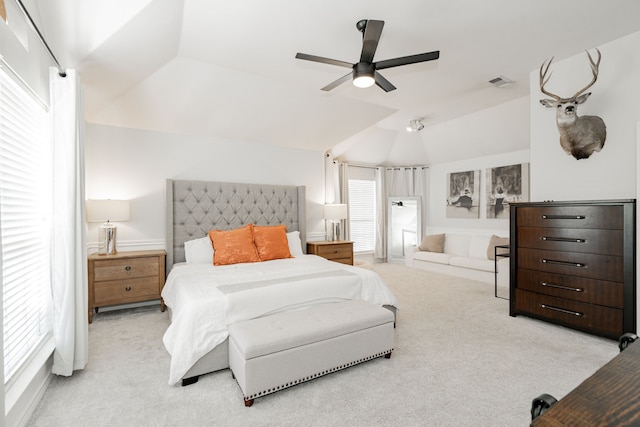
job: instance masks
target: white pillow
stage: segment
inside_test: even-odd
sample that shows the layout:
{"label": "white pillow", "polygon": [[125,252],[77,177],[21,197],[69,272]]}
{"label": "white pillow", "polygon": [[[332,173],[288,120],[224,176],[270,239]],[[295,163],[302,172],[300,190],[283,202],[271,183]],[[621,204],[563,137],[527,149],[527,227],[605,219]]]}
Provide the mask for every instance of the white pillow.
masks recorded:
{"label": "white pillow", "polygon": [[295,257],[298,256],[304,255],[299,231],[295,231],[286,233],[288,241],[288,244],[291,255]]}
{"label": "white pillow", "polygon": [[204,263],[213,264],[213,260],[214,250],[211,241],[208,236],[188,241],[185,241],[184,245],[185,251],[185,258],[187,263],[195,264],[196,263]]}

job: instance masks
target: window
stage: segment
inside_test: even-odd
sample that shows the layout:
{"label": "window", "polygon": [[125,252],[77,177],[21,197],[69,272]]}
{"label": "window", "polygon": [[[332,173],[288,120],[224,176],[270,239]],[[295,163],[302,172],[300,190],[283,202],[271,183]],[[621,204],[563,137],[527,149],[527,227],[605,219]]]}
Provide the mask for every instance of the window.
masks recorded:
{"label": "window", "polygon": [[375,250],[376,234],[376,188],[375,181],[371,180],[357,179],[349,179],[348,183],[349,199],[349,216],[350,238],[354,243],[354,252],[369,252]]}
{"label": "window", "polygon": [[0,69],[0,264],[3,301],[3,334],[4,378],[6,384],[35,350],[52,334],[50,259],[51,175],[52,155],[49,140],[49,117],[47,111],[6,73]]}

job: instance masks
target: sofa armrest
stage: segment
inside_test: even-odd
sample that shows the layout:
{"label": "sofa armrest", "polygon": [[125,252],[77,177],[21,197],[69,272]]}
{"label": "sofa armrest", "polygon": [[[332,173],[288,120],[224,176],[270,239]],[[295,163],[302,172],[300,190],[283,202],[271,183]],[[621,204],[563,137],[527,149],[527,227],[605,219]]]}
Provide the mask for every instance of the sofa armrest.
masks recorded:
{"label": "sofa armrest", "polygon": [[405,266],[410,267],[414,266],[413,265],[414,258],[414,254],[420,250],[418,246],[409,246],[405,247]]}

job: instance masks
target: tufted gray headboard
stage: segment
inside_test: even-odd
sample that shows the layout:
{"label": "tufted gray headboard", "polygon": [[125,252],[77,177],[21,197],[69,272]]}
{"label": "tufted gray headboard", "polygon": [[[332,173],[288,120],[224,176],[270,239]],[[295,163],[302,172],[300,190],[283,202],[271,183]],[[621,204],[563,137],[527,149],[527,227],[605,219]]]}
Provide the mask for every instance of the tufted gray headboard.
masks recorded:
{"label": "tufted gray headboard", "polygon": [[212,229],[229,230],[251,223],[258,225],[273,225],[284,224],[288,231],[299,231],[303,249],[306,253],[306,239],[305,186],[295,186],[231,183],[168,179],[166,184],[166,227],[167,249],[166,272],[169,273],[174,263],[185,261],[184,246],[185,241],[205,236]]}

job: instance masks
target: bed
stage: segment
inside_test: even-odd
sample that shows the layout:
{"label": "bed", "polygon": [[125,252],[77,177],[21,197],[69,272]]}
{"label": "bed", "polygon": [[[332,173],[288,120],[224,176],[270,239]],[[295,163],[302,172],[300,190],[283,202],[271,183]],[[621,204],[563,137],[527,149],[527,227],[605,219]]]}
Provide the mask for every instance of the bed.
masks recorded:
{"label": "bed", "polygon": [[[300,186],[292,186],[175,180],[167,180],[166,201],[167,235],[167,278],[162,295],[171,315],[171,323],[162,339],[171,357],[169,384],[192,384],[201,375],[228,367],[228,326],[234,323],[283,311],[299,309],[312,305],[360,298],[395,310],[398,301],[377,274],[370,270],[329,261],[315,255],[306,255],[305,200],[305,188]],[[286,236],[291,258],[278,258],[266,261],[214,266],[204,248],[210,230],[239,230],[247,227],[269,229],[282,225],[286,226]]]}

